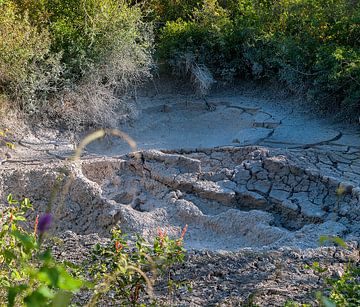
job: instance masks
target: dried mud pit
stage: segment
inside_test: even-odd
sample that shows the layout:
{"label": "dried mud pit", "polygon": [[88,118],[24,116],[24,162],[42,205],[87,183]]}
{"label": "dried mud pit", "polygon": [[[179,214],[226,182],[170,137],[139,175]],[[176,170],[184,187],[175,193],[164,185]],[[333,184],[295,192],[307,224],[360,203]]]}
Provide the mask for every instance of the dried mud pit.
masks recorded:
{"label": "dried mud pit", "polygon": [[[360,222],[359,189],[355,183],[342,182],[331,175],[329,170],[321,172],[313,161],[324,161],[326,154],[312,150],[291,151],[251,146],[247,147],[228,147],[190,151],[144,151],[119,157],[87,159],[78,164],[61,161],[44,164],[39,161],[28,161],[21,164],[5,163],[0,171],[0,190],[2,199],[9,193],[30,197],[38,211],[45,210],[57,177],[66,173],[66,179],[72,178],[70,187],[63,199],[61,194],[54,200],[52,208],[56,223],[54,230],[63,240],[62,246],[54,246],[54,253],[62,258],[80,263],[88,255],[92,245],[108,237],[110,229],[117,225],[126,233],[140,233],[149,238],[153,237],[159,228],[167,229],[169,235],[178,236],[185,224],[189,224],[185,242],[189,251],[185,265],[177,268],[176,279],[188,281],[194,290],[190,293],[181,288],[172,297],[168,296],[165,284],[160,283],[156,289],[159,302],[173,306],[241,306],[252,303],[262,306],[283,306],[288,299],[304,303],[314,303],[314,292],[322,286],[322,281],[303,266],[316,261],[326,264],[333,274],[339,274],[348,260],[359,261],[359,253],[356,242],[360,234]],[[344,237],[353,247],[348,250],[338,249],[334,247],[318,248],[320,235],[334,235]],[[78,302],[86,303],[88,295],[79,293]]]}
{"label": "dried mud pit", "polygon": [[[320,235],[332,235],[354,240],[360,236],[360,223],[359,188],[321,173],[310,163],[291,152],[260,147],[226,147],[214,149],[189,151],[145,151],[116,158],[104,158],[85,160],[79,165],[65,166],[74,177],[63,205],[59,199],[54,203],[53,210],[58,218],[57,230],[71,230],[78,234],[98,233],[103,236],[107,235],[110,228],[117,225],[126,232],[140,233],[149,238],[156,234],[158,228],[165,228],[170,235],[178,235],[184,225],[188,224],[186,243],[188,249],[217,251],[221,250],[234,251],[244,248],[263,249],[273,249],[281,247],[316,248]],[[43,211],[63,163],[59,162],[48,167],[31,165],[31,168],[11,169],[11,164],[2,170],[1,181],[3,197],[10,192],[20,196],[29,196]]]}
{"label": "dried mud pit", "polygon": [[[303,265],[317,261],[328,266],[332,274],[339,274],[349,259],[359,262],[360,212],[360,133],[359,129],[348,129],[303,113],[296,107],[298,103],[276,99],[260,98],[246,88],[232,91],[228,88],[212,94],[209,100],[217,109],[210,113],[202,101],[190,96],[185,87],[169,86],[162,80],[156,81],[158,92],[152,88],[138,97],[139,118],[130,124],[119,127],[133,137],[141,150],[157,148],[167,149],[162,151],[153,150],[113,157],[128,152],[128,146],[120,141],[100,142],[88,147],[85,160],[76,166],[62,160],[73,153],[73,145],[57,132],[40,131],[21,140],[11,158],[1,162],[0,177],[0,195],[4,200],[8,193],[30,197],[38,211],[45,210],[57,177],[66,169],[67,178],[74,177],[63,203],[60,196],[54,200],[52,210],[57,217],[54,229],[65,243],[54,247],[55,254],[76,262],[86,258],[93,243],[105,241],[112,227],[117,225],[126,232],[140,233],[149,238],[156,234],[158,228],[165,228],[170,235],[178,236],[184,224],[189,225],[185,241],[188,251],[186,264],[177,268],[177,278],[190,281],[193,289],[191,294],[181,289],[169,299],[164,285],[160,285],[157,292],[164,303],[173,306],[244,306],[251,301],[260,306],[283,306],[287,299],[314,305],[314,292],[322,287],[321,280]],[[348,250],[334,247],[319,247],[320,235],[337,235],[348,241],[352,248]],[[91,158],[90,155],[109,155],[103,158]],[[198,148],[193,150],[171,150],[174,148]]]}

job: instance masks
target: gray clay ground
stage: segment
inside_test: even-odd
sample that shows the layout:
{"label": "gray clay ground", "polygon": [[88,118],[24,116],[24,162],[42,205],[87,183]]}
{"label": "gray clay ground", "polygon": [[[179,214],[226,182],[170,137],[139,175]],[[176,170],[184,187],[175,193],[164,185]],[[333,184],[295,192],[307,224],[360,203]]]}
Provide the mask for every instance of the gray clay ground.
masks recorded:
{"label": "gray clay ground", "polygon": [[[294,100],[288,101],[256,93],[243,87],[216,91],[207,99],[216,109],[209,112],[204,102],[182,88],[165,84],[157,80],[139,93],[137,97],[139,112],[138,118],[119,128],[132,136],[141,151],[137,154],[129,154],[128,146],[120,140],[106,139],[88,146],[81,163],[75,164],[65,160],[72,152],[74,144],[57,132],[39,131],[21,139],[16,151],[1,164],[0,191],[2,199],[9,192],[30,197],[39,209],[43,210],[56,178],[64,167],[73,178],[63,205],[53,209],[58,218],[57,230],[70,230],[81,239],[96,233],[104,238],[111,227],[118,225],[128,233],[140,233],[149,238],[156,234],[158,228],[166,229],[170,235],[178,236],[184,224],[189,224],[185,246],[194,253],[189,256],[191,261],[178,272],[194,282],[194,294],[173,298],[173,304],[200,306],[220,304],[225,306],[243,304],[250,294],[260,291],[258,303],[263,306],[280,305],[288,298],[310,301],[308,292],[320,286],[318,280],[312,280],[302,268],[301,259],[322,258],[337,264],[330,255],[317,247],[320,235],[340,236],[350,242],[358,241],[360,234],[360,131],[357,127],[341,126],[328,120],[314,117]],[[277,262],[281,263],[280,274],[276,273]],[[210,251],[210,256],[198,251]],[[343,256],[338,262],[347,262]]]}

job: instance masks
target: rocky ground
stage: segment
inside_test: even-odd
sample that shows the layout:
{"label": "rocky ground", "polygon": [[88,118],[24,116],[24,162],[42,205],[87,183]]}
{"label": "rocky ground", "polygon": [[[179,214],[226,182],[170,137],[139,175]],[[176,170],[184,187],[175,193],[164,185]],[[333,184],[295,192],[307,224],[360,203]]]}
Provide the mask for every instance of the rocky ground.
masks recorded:
{"label": "rocky ground", "polygon": [[[255,303],[261,306],[280,306],[290,299],[302,302],[314,302],[314,290],[321,287],[321,282],[311,271],[304,269],[304,264],[319,261],[328,264],[333,274],[339,274],[349,258],[359,261],[357,246],[360,234],[360,131],[355,127],[345,127],[301,111],[294,101],[279,100],[240,88],[235,90],[217,91],[207,99],[216,110],[210,111],[202,100],[175,87],[170,88],[156,82],[138,94],[139,118],[120,128],[134,138],[140,151],[136,154],[130,153],[127,145],[118,140],[107,138],[88,147],[81,162],[73,162],[66,160],[73,152],[75,142],[57,131],[35,130],[19,138],[16,150],[11,152],[1,161],[0,194],[3,199],[7,193],[30,197],[39,211],[44,210],[51,196],[56,178],[65,178],[65,183],[57,187],[58,197],[53,201],[52,209],[57,221],[55,230],[65,235],[65,254],[75,258],[92,245],[83,246],[95,233],[100,241],[108,236],[109,229],[116,225],[130,233],[140,233],[150,239],[159,228],[166,229],[170,235],[178,236],[184,224],[189,224],[185,241],[189,254],[189,261],[177,271],[177,278],[188,280],[193,289],[192,293],[178,292],[170,297],[164,294],[165,288],[158,289],[162,301],[172,305],[195,306],[234,306]],[[346,252],[337,248],[318,248],[320,235],[339,236],[350,242],[352,248]]]}

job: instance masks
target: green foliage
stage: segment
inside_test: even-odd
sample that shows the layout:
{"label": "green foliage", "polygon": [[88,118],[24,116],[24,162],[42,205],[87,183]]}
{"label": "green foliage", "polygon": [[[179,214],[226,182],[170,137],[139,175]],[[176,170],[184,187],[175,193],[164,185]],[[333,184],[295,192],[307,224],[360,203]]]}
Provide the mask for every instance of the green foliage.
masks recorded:
{"label": "green foliage", "polygon": [[[108,0],[67,0],[63,1],[37,0],[22,1],[18,0],[5,0],[0,2],[0,9],[2,13],[0,17],[0,95],[5,95],[23,109],[32,112],[39,110],[50,101],[61,100],[59,93],[73,91],[78,97],[67,98],[70,102],[65,106],[63,101],[61,106],[76,109],[75,105],[83,103],[87,99],[86,94],[78,92],[89,90],[84,84],[91,84],[98,92],[90,94],[99,100],[114,101],[117,93],[122,92],[149,74],[152,46],[152,25],[142,21],[142,12],[138,6],[129,6],[126,1]],[[99,102],[105,114],[104,101]],[[90,104],[89,109],[97,109]],[[77,106],[83,110],[85,106]]]}
{"label": "green foliage", "polygon": [[330,288],[329,299],[336,304],[336,306],[360,306],[360,269],[359,265],[350,264],[346,268],[345,272],[337,279],[327,279],[327,283]]}
{"label": "green foliage", "polygon": [[228,67],[232,62],[230,50],[228,43],[229,36],[232,31],[232,25],[227,13],[225,10],[218,6],[216,0],[209,0],[204,2],[202,6],[194,9],[192,16],[189,21],[178,20],[176,21],[169,21],[160,33],[159,48],[159,56],[164,59],[168,60],[171,65],[176,68],[182,66],[190,59],[196,63],[205,65],[212,69],[213,73],[217,74],[221,74],[223,69]]}
{"label": "green foliage", "polygon": [[[115,76],[105,75],[103,77],[111,78],[112,81],[124,74],[136,74],[136,67],[138,69],[149,64],[148,49],[151,45],[151,38],[147,32],[152,29],[141,22],[141,11],[136,7],[129,7],[124,1],[106,0],[97,1],[93,0],[87,1],[71,0],[61,1],[46,1],[45,9],[50,13],[49,21],[49,28],[53,41],[52,48],[53,52],[62,52],[62,61],[65,65],[68,74],[73,79],[81,78],[86,73],[93,70],[101,73],[102,66],[109,66],[108,61],[111,61],[115,57],[119,58],[118,65],[122,59],[130,62],[127,64],[134,65],[135,70],[126,71],[124,64]],[[109,80],[102,80],[108,83]]]}
{"label": "green foliage", "polygon": [[[153,244],[149,244],[138,235],[136,242],[132,244],[127,243],[126,238],[119,230],[112,230],[112,239],[108,244],[95,246],[91,257],[81,266],[66,262],[61,263],[53,257],[50,249],[43,246],[44,234],[51,219],[46,215],[34,222],[34,228],[30,227],[26,217],[29,210],[33,210],[31,203],[27,198],[20,202],[14,199],[10,193],[7,199],[7,204],[1,207],[2,216],[0,222],[0,301],[7,302],[7,306],[52,306],[56,307],[69,306],[74,294],[82,289],[89,289],[93,293],[89,306],[93,305],[106,294],[110,292],[114,293],[112,300],[120,300],[125,304],[136,304],[143,296],[145,289],[153,300],[152,287],[158,276],[168,274],[173,266],[184,261],[185,253],[183,243],[186,227],[178,240],[171,240],[165,233],[160,231]],[[169,288],[174,288],[179,284],[169,277],[168,282]],[[87,280],[81,276],[88,276],[92,282]],[[97,285],[94,290],[93,284]]]}
{"label": "green foliage", "polygon": [[[174,240],[170,239],[165,233],[160,231],[153,244],[148,244],[142,237],[138,236],[135,244],[128,244],[125,235],[122,235],[120,230],[113,229],[112,233],[112,237],[110,242],[104,246],[97,244],[93,250],[92,257],[84,266],[92,277],[92,282],[98,285],[95,289],[95,293],[92,299],[94,301],[105,296],[109,296],[110,292],[112,297],[123,304],[129,303],[134,304],[138,304],[143,292],[147,292],[150,298],[154,300],[152,291],[153,285],[158,277],[167,275],[173,265],[184,261],[185,253],[182,240],[186,230],[185,229],[180,239]],[[168,283],[169,288],[175,287],[176,282],[169,278]]]}
{"label": "green foliage", "polygon": [[327,242],[336,244],[336,245],[340,246],[345,249],[349,248],[348,247],[345,241],[338,237],[330,236],[320,236],[319,240],[319,244],[322,245],[323,245]]}
{"label": "green foliage", "polygon": [[157,22],[163,23],[169,21],[174,21],[180,18],[183,20],[188,20],[190,16],[194,9],[194,8],[198,7],[201,2],[200,0],[148,0],[144,1],[135,1],[137,2],[141,2],[143,10],[147,13],[148,18]]}
{"label": "green foliage", "polygon": [[191,52],[200,64],[205,64],[219,78],[226,76],[240,76],[258,79],[270,79],[282,82],[292,91],[306,94],[322,109],[350,114],[354,117],[360,115],[360,50],[360,5],[359,1],[339,0],[265,0],[230,0],[226,2],[210,0],[204,0],[202,5],[193,9],[191,16],[187,21],[179,20],[168,22],[161,32],[159,43],[159,55],[171,63],[177,63],[176,59]]}
{"label": "green foliage", "polygon": [[52,256],[50,250],[42,248],[41,235],[38,236],[36,223],[33,231],[26,230],[26,220],[25,215],[27,211],[32,210],[32,206],[30,202],[27,198],[20,202],[14,199],[10,193],[7,199],[7,203],[2,210],[2,216],[0,224],[0,297],[2,302],[7,302],[7,306],[55,306],[59,307],[64,306],[68,306],[73,293],[79,290],[85,284],[84,280],[74,277],[68,272],[68,268],[63,264],[58,263]]}
{"label": "green foliage", "polygon": [[[329,277],[329,269],[326,265],[315,262],[310,265],[306,265],[304,269],[311,269],[319,278],[319,280],[323,280],[326,288],[322,291],[317,291],[316,296],[317,300],[321,306],[329,307],[344,306],[354,307],[360,305],[360,268],[359,263],[354,263],[350,262],[345,266],[345,270],[340,276],[335,278]],[[347,244],[340,238],[336,237],[323,236],[319,238],[321,245],[327,242],[334,243],[346,249],[348,248]],[[286,306],[300,306],[295,303],[289,302]]]}
{"label": "green foliage", "polygon": [[51,42],[50,34],[47,28],[39,30],[36,26],[32,24],[30,17],[26,12],[22,17],[18,15],[17,7],[14,2],[5,0],[0,2],[0,94],[4,94],[17,103],[20,107],[29,111],[33,111],[38,103],[38,99],[53,90],[54,83],[61,72],[61,67],[58,55],[50,52]]}

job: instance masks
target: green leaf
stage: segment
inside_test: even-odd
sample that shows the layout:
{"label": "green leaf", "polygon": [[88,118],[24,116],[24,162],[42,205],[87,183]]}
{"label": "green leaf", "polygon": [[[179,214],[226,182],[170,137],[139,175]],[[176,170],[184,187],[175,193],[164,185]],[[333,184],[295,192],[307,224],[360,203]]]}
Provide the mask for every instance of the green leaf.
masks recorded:
{"label": "green leaf", "polygon": [[24,301],[27,307],[42,307],[47,306],[48,300],[52,298],[54,296],[50,289],[44,286],[42,286],[32,293],[24,298]]}
{"label": "green leaf", "polygon": [[71,291],[75,291],[79,290],[82,286],[83,285],[83,281],[79,279],[77,279],[73,277],[63,268],[62,268],[58,271],[60,271],[59,281],[58,283],[58,287],[63,290]]}
{"label": "green leaf", "polygon": [[54,297],[50,306],[53,307],[65,307],[69,306],[71,301],[72,295],[70,292],[66,291],[58,291]]}
{"label": "green leaf", "polygon": [[17,295],[28,288],[27,287],[26,285],[17,285],[19,286],[11,287],[8,290],[8,294],[7,298],[8,302],[7,306],[9,307],[13,307],[15,304],[15,300]]}
{"label": "green leaf", "polygon": [[25,217],[17,215],[18,216],[14,216],[13,220],[16,221],[27,221],[27,219]]}
{"label": "green leaf", "polygon": [[348,247],[344,240],[343,240],[339,237],[333,237],[333,239],[334,243],[335,243],[344,248],[347,249]]}
{"label": "green leaf", "polygon": [[2,276],[2,279],[0,279],[0,287],[10,287],[11,285],[11,284],[6,276]]}
{"label": "green leaf", "polygon": [[30,202],[29,198],[24,198],[24,199],[21,203],[21,207],[24,208],[28,209],[32,208],[32,204]]}
{"label": "green leaf", "polygon": [[17,281],[21,280],[22,278],[22,277],[19,271],[15,269],[14,268],[11,272],[11,279]]}
{"label": "green leaf", "polygon": [[49,263],[53,261],[53,259],[52,254],[50,249],[47,249],[45,252],[40,255],[39,254],[39,259],[45,262]]}
{"label": "green leaf", "polygon": [[7,249],[3,250],[2,254],[4,257],[6,262],[9,262],[14,259],[17,259],[17,256],[10,250]]}
{"label": "green leaf", "polygon": [[12,205],[17,204],[18,204],[18,201],[14,200],[11,193],[9,194],[8,194],[7,198],[7,202]]}
{"label": "green leaf", "polygon": [[321,236],[320,235],[319,241],[320,245],[324,245],[324,243],[328,242],[332,242],[346,249],[348,248],[348,247],[344,240],[343,240],[339,237],[323,236],[325,235]]}
{"label": "green leaf", "polygon": [[26,250],[31,250],[35,249],[37,245],[35,240],[32,236],[22,233],[21,232],[17,230],[13,230],[11,233],[15,238],[19,239]]}
{"label": "green leaf", "polygon": [[60,273],[56,267],[42,267],[38,273],[37,276],[39,280],[45,283],[50,286],[54,287],[58,287],[58,285]]}

